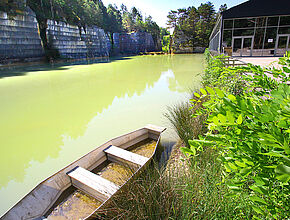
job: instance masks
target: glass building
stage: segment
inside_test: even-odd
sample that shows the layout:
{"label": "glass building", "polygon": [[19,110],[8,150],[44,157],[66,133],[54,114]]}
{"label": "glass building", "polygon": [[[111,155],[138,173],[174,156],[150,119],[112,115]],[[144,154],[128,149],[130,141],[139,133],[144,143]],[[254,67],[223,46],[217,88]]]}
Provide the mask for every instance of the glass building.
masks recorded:
{"label": "glass building", "polygon": [[285,52],[290,50],[290,0],[251,0],[231,8],[221,13],[210,37],[210,42],[209,49],[232,56],[282,56]]}

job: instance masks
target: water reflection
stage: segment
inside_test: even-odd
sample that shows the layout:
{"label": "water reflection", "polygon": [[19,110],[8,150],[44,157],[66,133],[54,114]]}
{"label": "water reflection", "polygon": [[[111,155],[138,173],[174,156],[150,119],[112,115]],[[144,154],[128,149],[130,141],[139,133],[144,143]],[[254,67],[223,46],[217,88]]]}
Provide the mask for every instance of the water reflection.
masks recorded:
{"label": "water reflection", "polygon": [[199,84],[199,74],[202,70],[202,55],[179,55],[177,56],[154,56],[134,57],[109,63],[69,66],[61,70],[29,71],[22,70],[24,76],[4,78],[0,79],[0,145],[1,156],[0,165],[0,198],[7,198],[7,201],[0,200],[0,215],[38,183],[45,178],[100,144],[111,138],[141,127],[146,124],[150,123],[162,125],[166,125],[166,120],[162,115],[166,110],[166,106],[185,98],[186,92],[190,86]]}

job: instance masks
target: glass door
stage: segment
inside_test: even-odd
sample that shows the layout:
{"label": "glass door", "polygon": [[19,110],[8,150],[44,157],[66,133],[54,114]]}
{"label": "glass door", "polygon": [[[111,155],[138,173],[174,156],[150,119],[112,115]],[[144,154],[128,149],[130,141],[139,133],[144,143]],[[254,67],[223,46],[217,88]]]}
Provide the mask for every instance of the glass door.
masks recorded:
{"label": "glass door", "polygon": [[289,49],[289,43],[290,35],[278,35],[277,41],[276,44],[276,54],[277,56],[281,56],[285,54]]}
{"label": "glass door", "polygon": [[245,37],[243,38],[242,51],[242,56],[252,56],[252,42],[253,38],[251,37]]}
{"label": "glass door", "polygon": [[233,38],[233,44],[232,49],[233,47],[232,56],[241,56],[242,40],[242,38]]}
{"label": "glass door", "polygon": [[244,36],[242,37],[234,37],[233,40],[233,46],[232,44],[233,52],[232,56],[252,56],[253,36]]}

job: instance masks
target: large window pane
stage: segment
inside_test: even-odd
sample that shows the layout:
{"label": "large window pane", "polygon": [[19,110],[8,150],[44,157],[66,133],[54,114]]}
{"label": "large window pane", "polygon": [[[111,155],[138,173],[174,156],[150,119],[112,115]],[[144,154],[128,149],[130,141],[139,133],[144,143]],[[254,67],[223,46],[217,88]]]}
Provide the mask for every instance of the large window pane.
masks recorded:
{"label": "large window pane", "polygon": [[290,16],[281,16],[280,19],[280,26],[285,25],[290,25]]}
{"label": "large window pane", "polygon": [[263,55],[266,56],[272,56],[274,55],[274,51],[276,42],[277,30],[277,28],[267,28],[266,31],[265,41],[264,46],[264,50]]}
{"label": "large window pane", "polygon": [[266,23],[267,17],[259,17],[258,19],[257,17],[257,22],[256,27],[262,27],[266,26]]}
{"label": "large window pane", "polygon": [[255,56],[262,56],[263,43],[264,39],[265,28],[257,28],[256,31],[254,39],[254,42],[252,55]]}
{"label": "large window pane", "polygon": [[278,26],[279,17],[268,17],[267,24],[267,26]]}
{"label": "large window pane", "polygon": [[234,22],[234,27],[237,28],[241,28],[254,27],[255,25],[255,18],[248,18],[246,19],[235,19]]}
{"label": "large window pane", "polygon": [[280,27],[279,30],[279,34],[290,34],[290,27]]}
{"label": "large window pane", "polygon": [[233,27],[233,20],[231,19],[229,20],[224,20],[224,29],[232,29]]}
{"label": "large window pane", "polygon": [[254,29],[235,29],[234,32],[234,36],[253,36],[254,34]]}
{"label": "large window pane", "polygon": [[276,55],[284,55],[286,52],[288,41],[288,36],[280,36],[278,37],[278,41]]}
{"label": "large window pane", "polygon": [[225,30],[223,34],[223,47],[231,47],[232,45],[232,31],[230,30]]}

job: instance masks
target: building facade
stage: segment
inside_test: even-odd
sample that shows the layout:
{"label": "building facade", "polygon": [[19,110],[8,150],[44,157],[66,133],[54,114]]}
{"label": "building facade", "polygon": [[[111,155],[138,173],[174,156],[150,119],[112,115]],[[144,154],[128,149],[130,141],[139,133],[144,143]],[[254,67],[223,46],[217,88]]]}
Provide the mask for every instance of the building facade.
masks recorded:
{"label": "building facade", "polygon": [[214,29],[211,35],[209,49],[232,56],[281,56],[285,54],[285,52],[290,50],[290,0],[250,0],[246,2],[224,11],[219,17]]}

